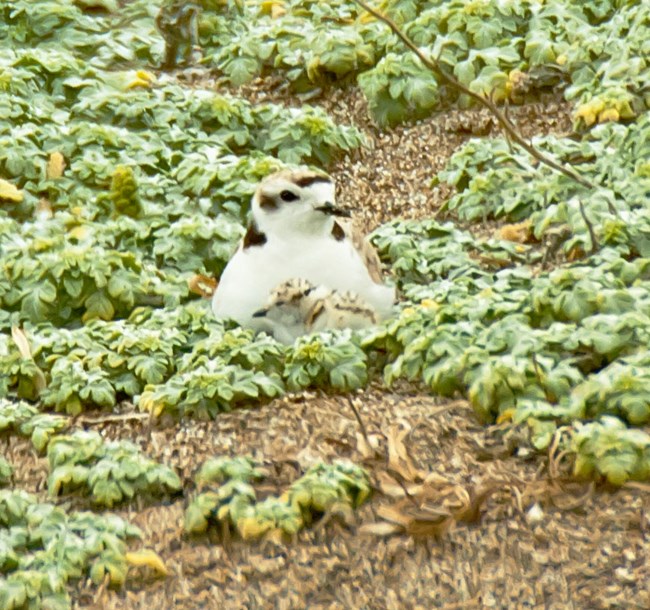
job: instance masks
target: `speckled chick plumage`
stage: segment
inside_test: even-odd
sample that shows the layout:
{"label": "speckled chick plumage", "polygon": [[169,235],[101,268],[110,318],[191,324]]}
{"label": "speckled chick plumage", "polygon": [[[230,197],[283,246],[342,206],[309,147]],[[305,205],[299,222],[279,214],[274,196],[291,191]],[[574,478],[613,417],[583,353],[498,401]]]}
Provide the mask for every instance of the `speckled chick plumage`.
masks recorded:
{"label": "speckled chick plumage", "polygon": [[265,307],[253,314],[266,331],[280,342],[290,344],[301,335],[327,330],[348,328],[357,329],[365,328],[379,322],[375,310],[354,293],[330,290],[323,286],[316,286],[303,279],[292,279],[277,286],[271,293]]}

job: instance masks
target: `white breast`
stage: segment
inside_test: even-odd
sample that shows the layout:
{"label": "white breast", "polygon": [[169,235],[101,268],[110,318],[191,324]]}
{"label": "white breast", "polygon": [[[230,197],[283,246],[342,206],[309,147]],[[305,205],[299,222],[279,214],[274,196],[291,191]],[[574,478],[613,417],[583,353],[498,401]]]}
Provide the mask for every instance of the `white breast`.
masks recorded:
{"label": "white breast", "polygon": [[337,241],[327,235],[308,238],[301,236],[279,239],[270,235],[266,244],[238,250],[227,266],[223,273],[213,299],[212,308],[217,318],[233,318],[242,325],[261,330],[259,323],[252,315],[266,304],[271,290],[281,283],[294,278],[302,278],[316,285],[323,285],[330,289],[355,292],[377,311],[380,318],[387,317],[390,313],[395,297],[395,291],[393,287],[376,284],[372,281],[360,256],[347,240]]}

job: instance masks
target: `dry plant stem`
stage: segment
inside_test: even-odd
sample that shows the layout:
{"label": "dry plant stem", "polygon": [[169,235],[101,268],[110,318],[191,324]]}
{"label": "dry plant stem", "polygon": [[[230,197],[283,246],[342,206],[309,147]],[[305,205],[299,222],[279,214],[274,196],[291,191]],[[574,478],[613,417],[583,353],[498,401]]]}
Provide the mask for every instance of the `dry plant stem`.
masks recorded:
{"label": "dry plant stem", "polygon": [[[583,186],[590,189],[594,189],[595,185],[570,168],[559,163],[538,150],[522,136],[514,125],[492,100],[473,91],[461,83],[455,78],[443,70],[439,62],[425,55],[415,44],[397,25],[393,20],[371,7],[362,0],[355,0],[355,2],[380,21],[384,22],[433,74],[441,80],[474,99],[480,104],[486,107],[497,119],[500,125],[508,137],[541,163],[559,172]],[[579,204],[581,215],[589,233],[592,244],[592,252],[596,251],[598,247],[594,229],[586,214],[583,203],[579,199]]]}
{"label": "dry plant stem", "polygon": [[353,402],[352,398],[347,397],[348,403],[360,427],[363,436],[366,442],[370,447],[370,442],[365,425],[358,411]]}

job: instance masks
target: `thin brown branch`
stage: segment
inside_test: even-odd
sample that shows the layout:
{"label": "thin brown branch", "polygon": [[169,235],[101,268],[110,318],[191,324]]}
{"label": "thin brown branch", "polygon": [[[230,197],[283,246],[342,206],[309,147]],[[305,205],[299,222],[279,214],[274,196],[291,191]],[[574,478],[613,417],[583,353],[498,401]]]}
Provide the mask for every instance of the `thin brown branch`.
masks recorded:
{"label": "thin brown branch", "polygon": [[[386,24],[392,31],[420,60],[437,78],[475,100],[490,111],[496,118],[508,139],[513,141],[541,163],[561,173],[586,188],[594,189],[595,185],[572,169],[556,161],[537,149],[523,137],[505,113],[501,111],[493,100],[473,91],[444,70],[439,62],[424,54],[393,20],[370,6],[364,0],[355,0],[355,2],[376,18]],[[589,233],[592,244],[592,251],[595,251],[598,247],[593,226],[587,216],[581,200],[579,200],[580,212]]]}
{"label": "thin brown branch", "polygon": [[371,446],[366,427],[356,407],[353,402],[352,398],[348,397],[348,403],[359,425],[362,434],[368,446]]}
{"label": "thin brown branch", "polygon": [[582,200],[578,197],[578,204],[580,213],[588,231],[590,237],[591,245],[591,252],[592,254],[598,250],[598,244],[593,225],[589,219],[586,213]]}

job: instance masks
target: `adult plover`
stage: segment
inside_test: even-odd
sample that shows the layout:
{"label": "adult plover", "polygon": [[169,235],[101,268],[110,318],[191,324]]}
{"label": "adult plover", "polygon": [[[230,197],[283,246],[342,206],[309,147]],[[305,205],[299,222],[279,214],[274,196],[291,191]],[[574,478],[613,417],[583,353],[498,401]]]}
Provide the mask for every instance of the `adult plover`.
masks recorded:
{"label": "adult plover", "polygon": [[253,316],[261,327],[278,341],[289,344],[294,342],[296,338],[304,334],[326,330],[347,328],[360,329],[377,323],[378,319],[375,310],[367,304],[357,295],[350,292],[344,293],[321,286],[316,286],[303,279],[292,279],[274,288],[264,308],[254,313]]}
{"label": "adult plover", "polygon": [[303,279],[315,286],[343,293],[352,292],[375,311],[379,320],[390,315],[395,299],[395,288],[382,282],[380,261],[372,245],[352,228],[352,224],[344,219],[351,214],[335,205],[335,186],[330,176],[308,170],[276,172],[260,183],[252,199],[252,219],[238,249],[225,268],[213,297],[212,306],[216,318],[232,318],[244,326],[263,331],[265,325],[261,319],[252,315],[264,308],[273,289],[293,278]]}

